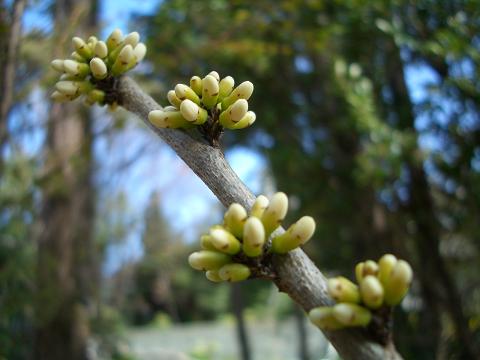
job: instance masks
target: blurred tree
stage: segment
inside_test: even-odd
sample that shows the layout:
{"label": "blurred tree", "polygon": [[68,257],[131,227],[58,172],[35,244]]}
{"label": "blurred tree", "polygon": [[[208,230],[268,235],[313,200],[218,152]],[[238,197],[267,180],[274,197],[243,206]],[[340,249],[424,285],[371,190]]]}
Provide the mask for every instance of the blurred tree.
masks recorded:
{"label": "blurred tree", "polygon": [[[91,120],[88,113],[77,104],[51,104],[47,135],[45,169],[42,190],[42,228],[38,245],[38,271],[37,286],[35,359],[87,359],[87,341],[89,336],[88,317],[88,307],[98,280],[98,265],[95,255],[95,246],[93,242],[94,206],[95,193],[92,181],[92,165],[93,167]],[[80,29],[93,31],[97,23],[97,2],[93,0],[76,1],[66,0],[55,1],[53,8],[55,21],[54,38],[54,57],[60,57],[62,50],[67,48],[64,43],[71,38],[71,31]]]}
{"label": "blurred tree", "polygon": [[[7,138],[7,118],[14,101],[15,79],[17,64],[17,57],[21,34],[21,21],[26,2],[25,0],[14,0],[11,12],[8,17],[6,9],[3,0],[0,5],[0,84],[2,84],[0,91],[0,156],[3,151],[3,146]],[[2,168],[2,155],[0,157],[0,172]]]}
{"label": "blurred tree", "polygon": [[[463,256],[452,256],[450,249],[458,245],[478,246],[478,227],[472,226],[478,219],[478,200],[479,146],[478,89],[474,80],[479,70],[478,25],[478,1],[367,2],[363,1],[259,1],[253,8],[249,2],[212,0],[192,3],[182,0],[163,1],[154,15],[144,20],[149,37],[149,53],[158,78],[172,85],[184,81],[194,74],[204,75],[213,69],[239,80],[250,80],[256,85],[251,107],[259,116],[254,131],[228,135],[227,141],[240,140],[261,148],[268,158],[279,189],[294,195],[303,211],[314,215],[318,222],[316,234],[323,241],[309,244],[310,254],[324,267],[337,271],[362,258],[375,257],[386,251],[393,251],[412,260],[417,271],[422,304],[416,300],[403,316],[398,332],[400,350],[408,357],[425,358],[435,352],[439,358],[459,355],[474,359],[477,355],[478,327],[468,327],[477,312],[474,272],[468,271],[478,258],[478,250]],[[431,69],[438,73],[440,78],[419,106],[412,102],[405,71],[426,71]],[[434,137],[439,150],[430,155],[419,143],[424,136]],[[428,119],[426,129],[418,128],[419,119]]]}

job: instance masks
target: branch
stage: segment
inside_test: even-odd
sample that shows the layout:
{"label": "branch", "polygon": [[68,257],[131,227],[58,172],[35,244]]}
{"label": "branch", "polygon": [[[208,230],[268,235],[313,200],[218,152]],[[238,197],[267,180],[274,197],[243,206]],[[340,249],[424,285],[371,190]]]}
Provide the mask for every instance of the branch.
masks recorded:
{"label": "branch", "polygon": [[[127,110],[138,116],[148,127],[174,149],[179,156],[210,189],[226,208],[234,201],[249,209],[254,202],[255,197],[228,164],[221,150],[183,131],[170,129],[160,129],[153,126],[148,120],[148,112],[163,108],[149,96],[145,94],[133,80],[127,77],[122,77],[119,81],[117,89],[119,102]],[[277,286],[279,290],[286,293],[307,312],[315,307],[325,305],[332,305],[332,301],[328,294],[326,278],[301,249],[297,249],[285,255],[274,255],[272,262],[273,268],[277,276],[273,281]],[[395,349],[392,338],[385,345],[375,342],[370,334],[365,329],[346,329],[342,330],[323,332],[343,359],[367,360],[402,359]]]}

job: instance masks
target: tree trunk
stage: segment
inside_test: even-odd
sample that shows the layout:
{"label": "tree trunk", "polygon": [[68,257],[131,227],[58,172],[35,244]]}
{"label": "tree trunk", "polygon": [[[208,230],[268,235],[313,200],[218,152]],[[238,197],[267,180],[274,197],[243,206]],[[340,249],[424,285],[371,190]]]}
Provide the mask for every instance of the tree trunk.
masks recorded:
{"label": "tree trunk", "polygon": [[[440,320],[439,305],[443,305],[451,317],[456,329],[457,335],[463,346],[463,352],[466,358],[477,358],[471,332],[468,327],[468,323],[462,310],[463,306],[459,291],[456,287],[445,262],[440,253],[440,225],[436,217],[433,200],[429,190],[428,180],[422,162],[417,161],[416,156],[418,149],[414,148],[409,153],[405,154],[407,168],[410,176],[409,193],[409,203],[406,209],[416,225],[416,243],[419,261],[416,267],[418,272],[427,308],[424,312],[429,320],[428,329],[436,335],[432,338],[434,349],[438,348],[440,332]],[[403,64],[400,57],[400,49],[391,41],[387,72],[390,76],[389,84],[393,93],[395,113],[399,114],[398,122],[401,129],[409,131],[415,131],[414,122],[414,115],[405,80],[403,69]],[[443,298],[445,303],[441,304]]]}
{"label": "tree trunk", "polygon": [[[87,113],[77,104],[55,104],[51,105],[47,136],[45,170],[46,175],[43,189],[42,220],[42,231],[39,238],[38,248],[37,295],[36,303],[35,358],[41,360],[80,360],[87,359],[87,343],[89,332],[87,308],[96,284],[98,274],[95,260],[93,256],[94,191],[92,183],[92,145],[91,122]],[[72,21],[90,24],[91,18],[87,13],[91,8],[91,1],[82,1],[62,0],[55,3],[55,34],[59,34],[63,41],[57,41],[54,56],[60,58],[67,39],[66,30]]]}
{"label": "tree trunk", "polygon": [[[0,80],[0,155],[7,138],[7,118],[13,103],[13,99],[17,60],[17,56],[21,35],[21,22],[26,0],[17,0],[13,3],[12,12],[10,18],[10,22],[5,21],[6,14],[1,14],[0,19],[1,26],[0,33],[0,37],[4,38],[0,44],[1,57],[0,60],[0,72],[1,70]],[[2,163],[0,159],[0,169]]]}
{"label": "tree trunk", "polygon": [[237,332],[238,342],[240,348],[241,358],[243,360],[251,360],[251,352],[249,344],[248,335],[243,315],[244,304],[243,297],[243,292],[240,284],[234,282],[231,286],[231,294],[230,298],[231,302],[232,310],[236,319]]}

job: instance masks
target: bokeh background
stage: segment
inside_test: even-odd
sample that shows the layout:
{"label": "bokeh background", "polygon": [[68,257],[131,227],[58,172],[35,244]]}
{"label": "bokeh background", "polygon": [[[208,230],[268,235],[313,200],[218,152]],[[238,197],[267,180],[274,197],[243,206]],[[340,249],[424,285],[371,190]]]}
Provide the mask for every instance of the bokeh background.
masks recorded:
{"label": "bokeh background", "polygon": [[265,281],[249,281],[234,288],[227,284],[214,285],[188,267],[186,257],[195,247],[200,233],[221,220],[223,209],[216,199],[174,153],[128,112],[86,107],[81,103],[54,106],[49,99],[57,75],[48,67],[51,60],[71,53],[71,36],[99,34],[104,38],[115,28],[139,32],[148,46],[147,59],[131,75],[164,106],[166,91],[196,75],[203,76],[212,70],[256,84],[250,107],[257,113],[257,122],[248,130],[228,133],[222,138],[227,158],[243,180],[256,194],[283,191],[290,195],[290,221],[306,213],[317,219],[316,237],[305,248],[320,269],[329,275],[342,273],[351,278],[355,262],[390,252],[412,263],[416,275],[411,292],[395,312],[395,340],[405,359],[479,359],[480,337],[480,1],[282,0],[164,0],[138,1],[116,0],[2,0],[0,10],[0,359],[247,359],[310,360],[338,358],[334,350],[289,299]]}

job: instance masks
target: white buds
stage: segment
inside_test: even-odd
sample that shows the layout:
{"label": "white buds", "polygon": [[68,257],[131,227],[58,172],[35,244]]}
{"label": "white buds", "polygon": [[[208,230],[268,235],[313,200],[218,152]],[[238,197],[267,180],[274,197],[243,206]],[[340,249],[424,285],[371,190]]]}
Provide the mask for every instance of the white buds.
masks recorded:
{"label": "white buds", "polygon": [[95,45],[94,51],[96,56],[103,59],[104,58],[106,58],[108,54],[108,49],[106,43],[102,41],[98,41]]}
{"label": "white buds", "polygon": [[58,59],[56,59],[51,62],[51,67],[55,70],[61,73],[63,73],[65,71],[64,68],[64,60]]}
{"label": "white buds", "polygon": [[138,43],[140,38],[140,36],[138,32],[131,32],[123,40],[125,45],[131,45],[133,49]]}
{"label": "white buds", "polygon": [[108,70],[106,65],[103,60],[97,57],[94,57],[90,62],[90,68],[93,76],[98,79],[104,79],[108,74]]}

